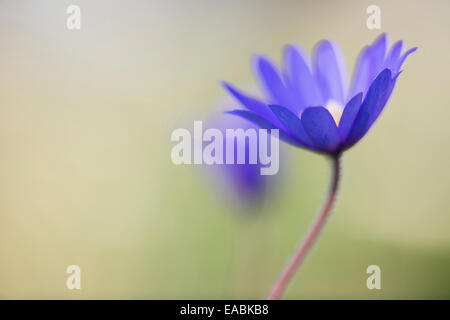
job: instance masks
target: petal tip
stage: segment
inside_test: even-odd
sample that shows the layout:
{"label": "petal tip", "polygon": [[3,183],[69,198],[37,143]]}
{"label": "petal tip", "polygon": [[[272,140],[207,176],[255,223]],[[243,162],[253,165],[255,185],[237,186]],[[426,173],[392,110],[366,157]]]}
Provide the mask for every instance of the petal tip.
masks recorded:
{"label": "petal tip", "polygon": [[317,53],[322,51],[323,50],[329,49],[334,50],[333,44],[331,40],[327,39],[322,39],[324,40],[321,40],[315,45],[314,50],[316,56],[317,54]]}
{"label": "petal tip", "polygon": [[260,53],[256,53],[251,56],[252,63],[255,67],[260,68],[271,64],[270,58]]}
{"label": "petal tip", "polygon": [[220,86],[226,89],[228,89],[232,87],[231,84],[224,80],[219,80],[218,82]]}

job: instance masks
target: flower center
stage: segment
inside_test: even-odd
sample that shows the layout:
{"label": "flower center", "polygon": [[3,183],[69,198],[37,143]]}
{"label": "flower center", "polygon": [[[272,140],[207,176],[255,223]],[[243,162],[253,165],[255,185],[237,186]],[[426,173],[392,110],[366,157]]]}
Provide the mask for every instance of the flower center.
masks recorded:
{"label": "flower center", "polygon": [[343,113],[343,106],[338,102],[334,100],[329,100],[326,104],[325,108],[329,111],[333,118],[336,124],[336,126],[338,126],[342,115]]}

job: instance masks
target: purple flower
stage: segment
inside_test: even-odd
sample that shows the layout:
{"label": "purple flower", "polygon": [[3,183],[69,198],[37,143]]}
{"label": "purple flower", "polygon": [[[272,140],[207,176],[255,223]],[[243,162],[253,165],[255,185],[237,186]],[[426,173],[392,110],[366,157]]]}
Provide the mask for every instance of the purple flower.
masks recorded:
{"label": "purple flower", "polygon": [[402,54],[403,42],[398,40],[389,50],[387,36],[383,33],[373,44],[365,47],[358,58],[350,85],[346,84],[338,47],[330,41],[324,40],[317,44],[311,64],[301,50],[292,45],[286,46],[284,52],[284,67],[279,69],[268,59],[260,55],[255,56],[254,63],[256,76],[265,94],[266,100],[262,101],[246,94],[227,83],[222,83],[227,91],[247,109],[228,111],[246,119],[263,128],[280,130],[280,138],[288,143],[317,152],[336,156],[354,145],[365,135],[381,113],[393,90],[403,64],[408,56],[418,48],[412,48]]}
{"label": "purple flower", "polygon": [[[261,175],[261,170],[262,166],[259,153],[256,165],[249,163],[249,158],[250,140],[242,141],[235,138],[234,145],[234,164],[226,164],[226,157],[227,153],[224,140],[222,147],[223,147],[223,164],[215,164],[207,167],[211,178],[211,184],[216,187],[215,191],[218,192],[228,205],[239,211],[258,211],[264,206],[266,198],[273,193],[279,179],[278,175]],[[246,130],[250,129],[259,130],[258,126],[243,119],[230,115],[224,114],[220,111],[211,115],[208,120],[205,129],[210,128],[214,128],[220,130],[225,138],[227,129],[235,130],[240,129]],[[237,164],[237,155],[239,147],[245,149],[245,163],[241,164]],[[259,146],[259,137],[257,137],[256,145]]]}

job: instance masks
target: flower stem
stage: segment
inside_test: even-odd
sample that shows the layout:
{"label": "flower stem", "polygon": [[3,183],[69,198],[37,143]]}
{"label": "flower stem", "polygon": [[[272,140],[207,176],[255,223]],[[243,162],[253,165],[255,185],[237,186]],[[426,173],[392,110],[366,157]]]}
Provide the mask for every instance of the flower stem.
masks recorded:
{"label": "flower stem", "polygon": [[330,187],[323,207],[309,231],[297,250],[276,282],[271,291],[267,299],[270,300],[275,300],[280,298],[294,275],[298,268],[305,258],[321,231],[330,213],[337,194],[340,178],[341,164],[340,155],[336,155],[331,158],[332,162],[332,178]]}

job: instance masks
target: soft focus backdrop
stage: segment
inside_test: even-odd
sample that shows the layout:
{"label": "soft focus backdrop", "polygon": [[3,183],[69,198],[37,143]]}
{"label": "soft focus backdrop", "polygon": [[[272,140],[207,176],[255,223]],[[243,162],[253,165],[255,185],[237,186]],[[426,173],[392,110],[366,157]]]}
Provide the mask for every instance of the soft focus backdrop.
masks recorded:
{"label": "soft focus backdrop", "polygon": [[[178,126],[192,127],[192,121],[214,113],[226,97],[217,80],[226,79],[242,87],[255,85],[249,65],[251,53],[264,52],[279,62],[283,45],[297,42],[310,52],[318,39],[331,38],[340,44],[351,69],[360,49],[385,31],[395,40],[404,39],[409,47],[419,46],[419,51],[409,58],[390,102],[372,131],[345,156],[343,189],[329,225],[287,293],[287,298],[450,298],[450,97],[449,93],[450,5],[449,1],[205,1],[32,1],[0,0],[0,298],[263,298],[313,219],[328,185],[329,164],[323,157],[301,150],[288,149],[285,155],[288,168],[259,214],[241,213],[224,201],[198,167],[174,165],[170,160],[170,132]],[[66,30],[66,7],[72,3],[81,6],[82,26],[80,31]],[[81,266],[82,290],[69,291],[66,287],[66,266],[73,264]],[[382,269],[382,291],[366,289],[366,268],[373,263]],[[381,6],[382,30],[368,30],[366,9],[371,3]]]}

